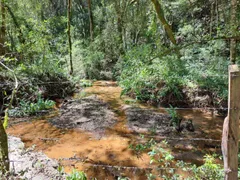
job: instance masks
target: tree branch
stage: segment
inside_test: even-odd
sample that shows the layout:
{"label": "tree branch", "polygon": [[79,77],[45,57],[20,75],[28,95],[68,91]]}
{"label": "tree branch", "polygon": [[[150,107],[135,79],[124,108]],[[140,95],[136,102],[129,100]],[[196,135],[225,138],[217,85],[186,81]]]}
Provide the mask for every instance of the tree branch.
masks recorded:
{"label": "tree branch", "polygon": [[18,85],[18,80],[13,70],[8,67],[0,61],[0,65],[2,65],[2,66],[13,74],[15,81],[15,85],[13,90],[12,91],[10,103],[9,102],[8,106],[5,111],[4,121],[3,126],[5,130],[8,124],[8,113],[9,109],[11,109],[15,95],[17,91]]}
{"label": "tree branch", "polygon": [[176,41],[174,35],[174,34],[170,26],[164,16],[164,12],[161,5],[158,0],[151,0],[154,5],[155,9],[159,19],[164,27],[165,30],[171,42],[176,45]]}

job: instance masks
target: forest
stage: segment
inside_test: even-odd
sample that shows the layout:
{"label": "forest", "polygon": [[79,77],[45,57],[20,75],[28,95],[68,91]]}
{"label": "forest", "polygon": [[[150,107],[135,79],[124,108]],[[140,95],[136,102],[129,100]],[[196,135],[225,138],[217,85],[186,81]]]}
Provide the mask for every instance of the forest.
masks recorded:
{"label": "forest", "polygon": [[[236,133],[238,128],[240,113],[239,109],[239,69],[230,74],[231,66],[237,67],[240,63],[240,0],[68,0],[0,0],[0,180],[62,180],[109,179],[126,180],[130,179],[143,180],[163,179],[168,180],[186,180],[219,179],[234,180],[240,178],[240,151],[233,164],[227,163],[224,155],[225,151],[221,149],[224,124],[231,120],[232,106],[236,111]],[[238,151],[238,134],[237,139],[228,137],[236,141],[234,145],[229,147]],[[236,88],[232,94],[233,85],[236,81]],[[235,100],[235,105],[230,99]]]}

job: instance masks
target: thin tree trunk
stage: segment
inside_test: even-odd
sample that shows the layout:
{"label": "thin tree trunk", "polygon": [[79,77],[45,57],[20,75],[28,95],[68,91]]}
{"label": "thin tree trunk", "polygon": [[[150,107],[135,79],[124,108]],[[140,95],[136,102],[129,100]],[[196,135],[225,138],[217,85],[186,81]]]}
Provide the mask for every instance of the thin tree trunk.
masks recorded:
{"label": "thin tree trunk", "polygon": [[155,9],[159,19],[164,27],[165,30],[169,38],[173,44],[176,44],[176,41],[172,30],[170,26],[166,20],[164,16],[164,13],[161,5],[158,0],[151,0],[154,5]]}
{"label": "thin tree trunk", "polygon": [[4,119],[4,123],[2,125],[2,121],[0,119],[0,176],[4,175],[5,173],[9,172],[9,164],[8,147],[8,138],[5,130],[8,125],[8,110],[12,108],[13,101],[17,91],[18,85],[18,81],[16,76],[13,70],[12,70],[6,66],[0,61],[0,65],[4,67],[4,68],[13,73],[15,81],[15,86],[12,92],[11,98],[7,108],[6,107]]}
{"label": "thin tree trunk", "polygon": [[213,11],[214,6],[214,2],[211,2],[211,8],[210,21],[210,37],[212,37],[213,23],[214,9]]}
{"label": "thin tree trunk", "polygon": [[123,54],[124,50],[123,52],[123,19],[122,21],[123,15],[123,7],[121,7],[121,1],[119,0],[120,1],[116,1],[115,4],[115,8],[117,15],[117,26],[119,41],[120,46],[119,47],[120,54]]}
{"label": "thin tree trunk", "polygon": [[93,17],[91,6],[91,0],[87,0],[88,2],[88,9],[89,19],[90,37],[91,41],[93,41],[94,37],[93,33],[94,29],[92,28],[94,28]]}
{"label": "thin tree trunk", "polygon": [[[231,0],[231,18],[230,23],[232,34],[233,35],[235,35],[236,29],[235,25],[236,25],[237,18],[236,20],[237,13],[237,0]],[[230,45],[230,60],[232,64],[235,64],[236,62],[236,54],[237,40],[233,38],[232,40],[231,38]]]}
{"label": "thin tree trunk", "polygon": [[1,0],[0,7],[1,5],[1,14],[2,18],[1,16],[2,22],[0,32],[0,55],[4,55],[6,52],[5,42],[6,40],[6,11],[5,4],[4,0]]}
{"label": "thin tree trunk", "polygon": [[0,120],[0,176],[2,173],[2,175],[9,171],[9,166],[8,149],[8,142],[7,135],[3,126],[2,122]]}
{"label": "thin tree trunk", "polygon": [[20,43],[24,44],[25,43],[25,39],[24,39],[22,31],[20,26],[17,20],[17,19],[14,14],[10,7],[7,5],[5,5],[5,6],[9,13],[12,19],[14,24],[18,31],[18,38]]}
{"label": "thin tree trunk", "polygon": [[72,55],[72,48],[71,33],[71,10],[72,0],[68,0],[68,29],[67,33],[68,35],[69,49],[70,65],[70,75],[72,75],[73,71]]}

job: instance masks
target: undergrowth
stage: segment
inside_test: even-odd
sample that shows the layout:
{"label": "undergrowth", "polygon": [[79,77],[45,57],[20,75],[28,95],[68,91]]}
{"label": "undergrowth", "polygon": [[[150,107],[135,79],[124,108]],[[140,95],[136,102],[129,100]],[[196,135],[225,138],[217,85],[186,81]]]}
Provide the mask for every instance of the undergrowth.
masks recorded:
{"label": "undergrowth", "polygon": [[66,177],[66,180],[87,180],[86,174],[84,172],[80,171],[78,171],[74,169],[71,174]]}
{"label": "undergrowth", "polygon": [[176,110],[176,108],[175,108],[170,105],[170,108],[166,110],[170,116],[171,120],[170,118],[170,124],[168,125],[172,126],[179,132],[182,130],[181,127],[182,129],[181,124],[182,120],[180,116],[178,114]]}
{"label": "undergrowth", "polygon": [[[174,106],[190,106],[195,104],[189,100],[196,94],[200,96],[209,96],[210,99],[206,106],[220,107],[224,105],[227,99],[227,67],[228,63],[225,61],[218,61],[218,57],[215,53],[216,56],[206,57],[209,53],[211,54],[212,50],[205,46],[201,47],[199,44],[200,51],[193,54],[194,46],[179,52],[179,55],[175,54],[166,55],[162,56],[158,55],[161,50],[152,50],[152,47],[148,45],[143,45],[131,49],[126,54],[120,64],[121,73],[119,77],[119,83],[123,90],[122,94],[127,94],[138,100],[149,103],[167,106],[171,104]],[[212,63],[201,61],[201,58],[209,59]],[[220,51],[223,45],[220,45],[219,49],[214,51]]]}
{"label": "undergrowth", "polygon": [[[185,161],[175,160],[174,156],[173,156],[167,141],[162,141],[161,143],[157,143],[152,139],[145,143],[141,143],[134,145],[131,144],[129,148],[134,151],[137,156],[141,153],[149,151],[148,154],[150,158],[150,162],[149,163],[155,167],[151,172],[146,174],[148,180],[154,180],[160,178],[166,180],[196,180],[209,179],[207,180],[224,179],[224,170],[223,166],[215,161],[222,158],[215,154],[211,155],[207,154],[204,157],[204,162],[202,165],[198,166],[194,164],[183,162]],[[240,178],[240,172],[239,175]]]}
{"label": "undergrowth", "polygon": [[[131,143],[129,146],[129,150],[130,149],[139,157],[147,150],[149,150],[152,146],[156,144],[156,142],[152,139],[151,139],[145,143],[141,143],[135,144]],[[141,139],[145,140],[144,139],[144,135],[141,135]]]}
{"label": "undergrowth", "polygon": [[[13,106],[16,107],[11,113],[20,116],[34,114],[34,112],[39,110],[46,109],[53,105],[53,101],[45,100],[48,99],[63,98],[73,94],[75,87],[76,81],[75,83],[74,78],[69,77],[58,60],[55,59],[51,61],[33,61],[29,66],[28,61],[20,63],[13,59],[7,59],[5,63],[7,66],[13,69],[17,77],[18,81],[18,89],[15,98],[13,102]],[[0,73],[1,86],[0,91],[0,113],[1,115],[6,107],[5,105],[8,104],[11,96],[12,89],[14,86],[14,79],[12,75],[6,70],[2,70]],[[41,95],[42,99],[38,97],[39,93]]]}
{"label": "undergrowth", "polygon": [[[215,162],[217,157],[216,155],[205,155],[204,158],[204,164],[200,166],[198,166],[194,164],[186,163],[182,161],[176,161],[173,156],[171,152],[167,150],[168,146],[166,142],[164,142],[152,147],[152,150],[148,153],[151,159],[150,164],[154,164],[161,168],[165,169],[164,173],[160,173],[154,172],[148,175],[148,177],[153,177],[150,179],[155,179],[158,177],[162,178],[166,180],[180,180],[184,179],[189,180],[195,180],[210,179],[208,180],[223,179],[224,177],[224,171],[223,166]],[[177,170],[181,172],[186,172],[184,177],[181,173],[177,173]],[[186,175],[187,172],[187,177]]]}
{"label": "undergrowth", "polygon": [[80,87],[91,87],[93,85],[93,81],[84,79],[82,79],[82,81],[81,79],[79,83]]}
{"label": "undergrowth", "polygon": [[22,100],[21,102],[20,100],[19,106],[10,110],[9,111],[9,116],[19,117],[26,116],[34,115],[41,112],[43,110],[47,110],[53,108],[55,104],[55,102],[51,100],[45,100],[39,95],[36,102],[35,103],[27,101]]}

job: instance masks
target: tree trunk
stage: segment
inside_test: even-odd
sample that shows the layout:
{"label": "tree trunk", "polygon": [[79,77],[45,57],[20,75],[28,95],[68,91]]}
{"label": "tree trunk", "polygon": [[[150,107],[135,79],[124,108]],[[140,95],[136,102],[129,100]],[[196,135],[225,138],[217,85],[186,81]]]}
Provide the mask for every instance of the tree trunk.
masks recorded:
{"label": "tree trunk", "polygon": [[7,172],[9,172],[9,165],[8,148],[8,138],[5,130],[8,125],[8,110],[12,108],[12,104],[18,87],[18,81],[16,76],[13,70],[12,70],[6,66],[0,61],[0,65],[2,66],[9,71],[13,73],[15,81],[15,86],[12,92],[11,99],[8,105],[8,106],[5,111],[4,121],[3,125],[1,119],[0,121],[0,174],[1,176]]}
{"label": "tree trunk", "polygon": [[5,5],[5,6],[9,13],[12,19],[14,24],[18,31],[18,38],[20,43],[23,44],[25,43],[25,39],[24,39],[22,31],[20,26],[17,20],[17,19],[14,14],[10,7],[7,5]]}
{"label": "tree trunk", "polygon": [[119,0],[120,1],[116,1],[115,4],[115,10],[117,14],[117,26],[119,41],[119,48],[120,54],[123,54],[124,53],[123,46],[123,18],[122,20],[124,13],[123,15],[123,11],[122,13],[124,7],[125,6],[121,7],[121,1]]}
{"label": "tree trunk", "polygon": [[6,11],[5,4],[4,0],[1,0],[0,7],[1,5],[1,14],[2,18],[1,16],[2,22],[0,32],[0,55],[5,55],[6,51],[5,43],[6,39]]}
{"label": "tree trunk", "polygon": [[90,37],[90,38],[92,42],[94,38],[93,33],[94,30],[92,29],[94,28],[93,17],[91,6],[91,0],[87,0],[88,2],[88,9],[89,19],[89,23]]}
{"label": "tree trunk", "polygon": [[68,0],[68,28],[67,33],[68,35],[69,49],[70,65],[70,75],[72,75],[73,71],[72,55],[72,48],[71,33],[71,10],[72,0]]}
{"label": "tree trunk", "polygon": [[161,5],[158,0],[151,0],[154,5],[155,9],[159,19],[164,27],[165,30],[169,38],[173,44],[176,44],[176,41],[172,30],[170,26],[166,20],[164,16],[164,13]]}
{"label": "tree trunk", "polygon": [[0,175],[3,174],[4,174],[9,171],[9,166],[8,149],[8,142],[7,135],[3,126],[2,122],[0,120]]}
{"label": "tree trunk", "polygon": [[[234,36],[236,32],[236,27],[235,27],[237,23],[237,0],[231,0],[231,17],[230,24],[231,28],[232,36]],[[236,54],[237,40],[233,38],[232,38],[230,42],[230,60],[232,64],[235,64],[236,62]]]}

